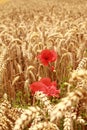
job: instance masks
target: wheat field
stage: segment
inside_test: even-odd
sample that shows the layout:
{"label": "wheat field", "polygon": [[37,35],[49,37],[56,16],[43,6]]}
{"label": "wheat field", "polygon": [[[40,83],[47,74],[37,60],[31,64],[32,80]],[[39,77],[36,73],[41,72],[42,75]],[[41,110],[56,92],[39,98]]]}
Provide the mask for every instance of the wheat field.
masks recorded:
{"label": "wheat field", "polygon": [[[87,4],[86,0],[82,1],[82,0],[73,1],[75,0],[68,1],[70,0],[11,0],[7,1],[1,0],[0,3],[0,130],[87,130]],[[51,96],[54,94],[49,92],[50,96],[46,95],[43,91],[36,91],[33,96],[32,92],[30,88],[31,84],[41,82],[40,80],[49,77],[51,80],[50,87],[55,87],[54,80],[56,83],[56,93],[59,92],[59,96]],[[37,57],[43,50],[53,50],[57,53],[57,58],[55,62],[46,66],[41,62],[39,61]]]}

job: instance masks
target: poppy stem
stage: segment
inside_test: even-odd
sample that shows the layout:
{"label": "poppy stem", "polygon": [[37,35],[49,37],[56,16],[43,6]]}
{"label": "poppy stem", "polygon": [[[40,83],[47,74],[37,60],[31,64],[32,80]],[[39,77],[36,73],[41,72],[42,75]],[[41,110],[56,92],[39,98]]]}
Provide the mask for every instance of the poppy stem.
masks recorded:
{"label": "poppy stem", "polygon": [[32,104],[34,107],[35,103],[35,96],[33,96],[33,100]]}

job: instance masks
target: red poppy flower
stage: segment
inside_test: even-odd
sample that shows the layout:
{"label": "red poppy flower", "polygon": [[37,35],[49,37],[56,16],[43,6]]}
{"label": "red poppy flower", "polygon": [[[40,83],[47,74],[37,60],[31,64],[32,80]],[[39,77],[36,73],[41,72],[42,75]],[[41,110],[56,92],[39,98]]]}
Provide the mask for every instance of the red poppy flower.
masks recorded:
{"label": "red poppy flower", "polygon": [[51,79],[47,77],[48,78],[44,78],[40,79],[40,83],[41,82],[48,86],[52,86],[56,87],[57,85],[55,81],[51,82]]}
{"label": "red poppy flower", "polygon": [[46,49],[47,50],[43,50],[37,57],[42,63],[42,64],[47,66],[50,62],[54,62],[57,58],[57,54],[54,50],[50,50]]}
{"label": "red poppy flower", "polygon": [[59,97],[60,91],[61,90],[57,90],[54,86],[51,86],[49,87],[48,96]]}
{"label": "red poppy flower", "polygon": [[41,82],[37,81],[39,82],[35,82],[30,85],[30,88],[33,94],[37,91],[44,91],[42,92],[46,94],[47,92],[47,86]]}
{"label": "red poppy flower", "polygon": [[44,78],[40,79],[40,83],[41,82],[48,86],[51,84],[51,79],[47,77],[48,78]]}
{"label": "red poppy flower", "polygon": [[57,91],[56,85],[57,85],[55,81],[51,82],[51,79],[49,78],[42,78],[40,81],[32,83],[30,86],[30,88],[33,94],[38,91],[42,91],[44,93],[49,96],[59,97],[59,95],[60,91],[58,89]]}

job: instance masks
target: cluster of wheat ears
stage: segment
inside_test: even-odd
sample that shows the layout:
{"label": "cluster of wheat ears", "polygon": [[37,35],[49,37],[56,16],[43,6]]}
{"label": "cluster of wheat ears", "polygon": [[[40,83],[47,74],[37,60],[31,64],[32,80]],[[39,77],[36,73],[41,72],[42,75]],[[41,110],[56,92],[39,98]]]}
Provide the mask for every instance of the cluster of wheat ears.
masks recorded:
{"label": "cluster of wheat ears", "polygon": [[[86,130],[87,120],[87,16],[86,9],[87,5],[78,5],[78,7],[72,4],[72,6],[65,3],[60,4],[56,5],[50,5],[48,4],[46,8],[30,9],[29,4],[25,5],[22,2],[20,6],[18,6],[11,3],[4,5],[0,8],[0,100],[1,98],[0,107],[0,130],[25,130],[23,129],[30,130],[60,130],[61,119],[63,123],[63,130],[79,130],[79,128],[74,128],[74,124],[82,124],[82,130]],[[43,77],[49,77],[54,80],[58,83],[58,87],[61,91],[60,92],[60,99],[54,99],[53,103],[51,98],[50,100],[43,92],[36,92],[33,98],[31,95],[29,89],[29,85],[35,81],[39,81],[38,80]],[[52,72],[47,68],[45,67],[37,60],[36,56],[44,49],[52,49],[56,51],[58,55],[57,61],[53,64],[56,70]],[[20,100],[18,100],[17,93],[20,97]],[[27,104],[27,108],[23,107]]]}

